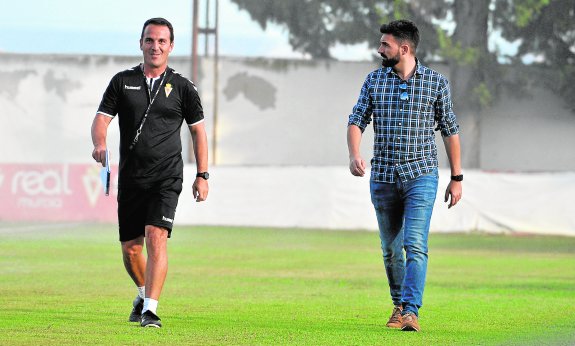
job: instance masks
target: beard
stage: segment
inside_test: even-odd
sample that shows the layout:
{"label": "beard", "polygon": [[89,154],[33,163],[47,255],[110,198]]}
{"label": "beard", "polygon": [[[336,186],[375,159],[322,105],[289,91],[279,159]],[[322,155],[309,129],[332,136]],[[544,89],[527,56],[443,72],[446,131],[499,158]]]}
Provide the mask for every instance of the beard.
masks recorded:
{"label": "beard", "polygon": [[398,64],[400,59],[400,55],[398,53],[397,55],[389,58],[384,57],[386,56],[381,55],[382,57],[382,66],[387,67],[393,67]]}

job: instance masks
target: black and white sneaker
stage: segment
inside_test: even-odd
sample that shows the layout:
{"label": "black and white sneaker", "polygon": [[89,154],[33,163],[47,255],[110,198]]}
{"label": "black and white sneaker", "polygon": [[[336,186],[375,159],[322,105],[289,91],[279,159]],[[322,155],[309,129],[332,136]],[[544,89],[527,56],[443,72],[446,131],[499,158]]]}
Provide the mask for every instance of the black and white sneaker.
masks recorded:
{"label": "black and white sneaker", "polygon": [[161,320],[157,315],[152,312],[148,310],[146,310],[141,316],[141,320],[140,324],[142,327],[146,327],[161,328],[162,324],[161,325]]}
{"label": "black and white sneaker", "polygon": [[145,300],[138,296],[134,299],[133,304],[133,308],[129,317],[129,322],[140,322],[143,308],[143,303],[144,301]]}

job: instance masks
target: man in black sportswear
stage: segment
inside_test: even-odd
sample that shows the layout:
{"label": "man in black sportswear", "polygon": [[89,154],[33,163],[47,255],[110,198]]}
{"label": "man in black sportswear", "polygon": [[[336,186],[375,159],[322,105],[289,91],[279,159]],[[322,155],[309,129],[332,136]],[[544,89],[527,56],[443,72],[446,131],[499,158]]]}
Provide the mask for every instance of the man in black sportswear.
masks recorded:
{"label": "man in black sportswear", "polygon": [[[184,119],[191,133],[197,166],[197,174],[192,187],[194,196],[198,202],[206,200],[208,193],[208,151],[202,106],[195,85],[168,66],[168,57],[174,46],[173,26],[164,18],[153,18],[145,22],[141,33],[140,46],[144,60],[142,64],[116,74],[112,79],[104,94],[91,128],[92,139],[94,146],[92,157],[98,162],[105,164],[107,128],[114,117],[119,117],[120,139],[120,161],[118,191],[118,210],[119,232],[125,268],[138,288],[138,295],[134,301],[129,321],[138,322],[144,327],[161,327],[160,319],[156,313],[158,302],[167,272],[167,239],[171,234],[177,204],[183,181],[183,166],[180,130]],[[144,242],[147,250],[147,259],[142,253]]]}

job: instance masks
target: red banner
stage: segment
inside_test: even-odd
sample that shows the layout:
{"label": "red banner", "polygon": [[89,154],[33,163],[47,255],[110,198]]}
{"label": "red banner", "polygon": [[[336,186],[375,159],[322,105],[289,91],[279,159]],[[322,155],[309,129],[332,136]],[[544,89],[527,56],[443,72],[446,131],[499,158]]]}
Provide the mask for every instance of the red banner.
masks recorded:
{"label": "red banner", "polygon": [[88,221],[117,222],[117,166],[112,166],[110,196],[105,196],[100,176],[101,165],[93,164],[0,164],[0,220],[5,221]]}

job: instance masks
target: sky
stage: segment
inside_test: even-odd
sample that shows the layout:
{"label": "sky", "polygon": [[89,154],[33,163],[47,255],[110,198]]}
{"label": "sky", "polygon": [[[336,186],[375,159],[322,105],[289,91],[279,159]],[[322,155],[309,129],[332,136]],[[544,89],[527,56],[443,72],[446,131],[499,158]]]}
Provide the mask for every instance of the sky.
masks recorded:
{"label": "sky", "polygon": [[[0,52],[29,53],[86,54],[125,55],[139,55],[139,38],[144,21],[152,17],[164,17],[173,24],[175,33],[175,46],[172,55],[189,55],[191,50],[192,0],[169,0],[165,1],[137,0],[0,0],[1,7],[0,18],[2,25],[0,32]],[[269,25],[265,31],[243,10],[229,0],[220,0],[219,41],[219,51],[221,56],[233,56],[291,58],[306,58],[302,53],[294,52],[288,42],[288,32],[284,27],[277,25]],[[363,44],[352,46],[339,46],[333,48],[332,53],[335,58],[342,60],[371,60],[376,48]],[[199,40],[199,54],[204,52],[204,40]],[[200,9],[202,26],[205,11]],[[200,4],[204,4],[206,0],[200,0]]]}

